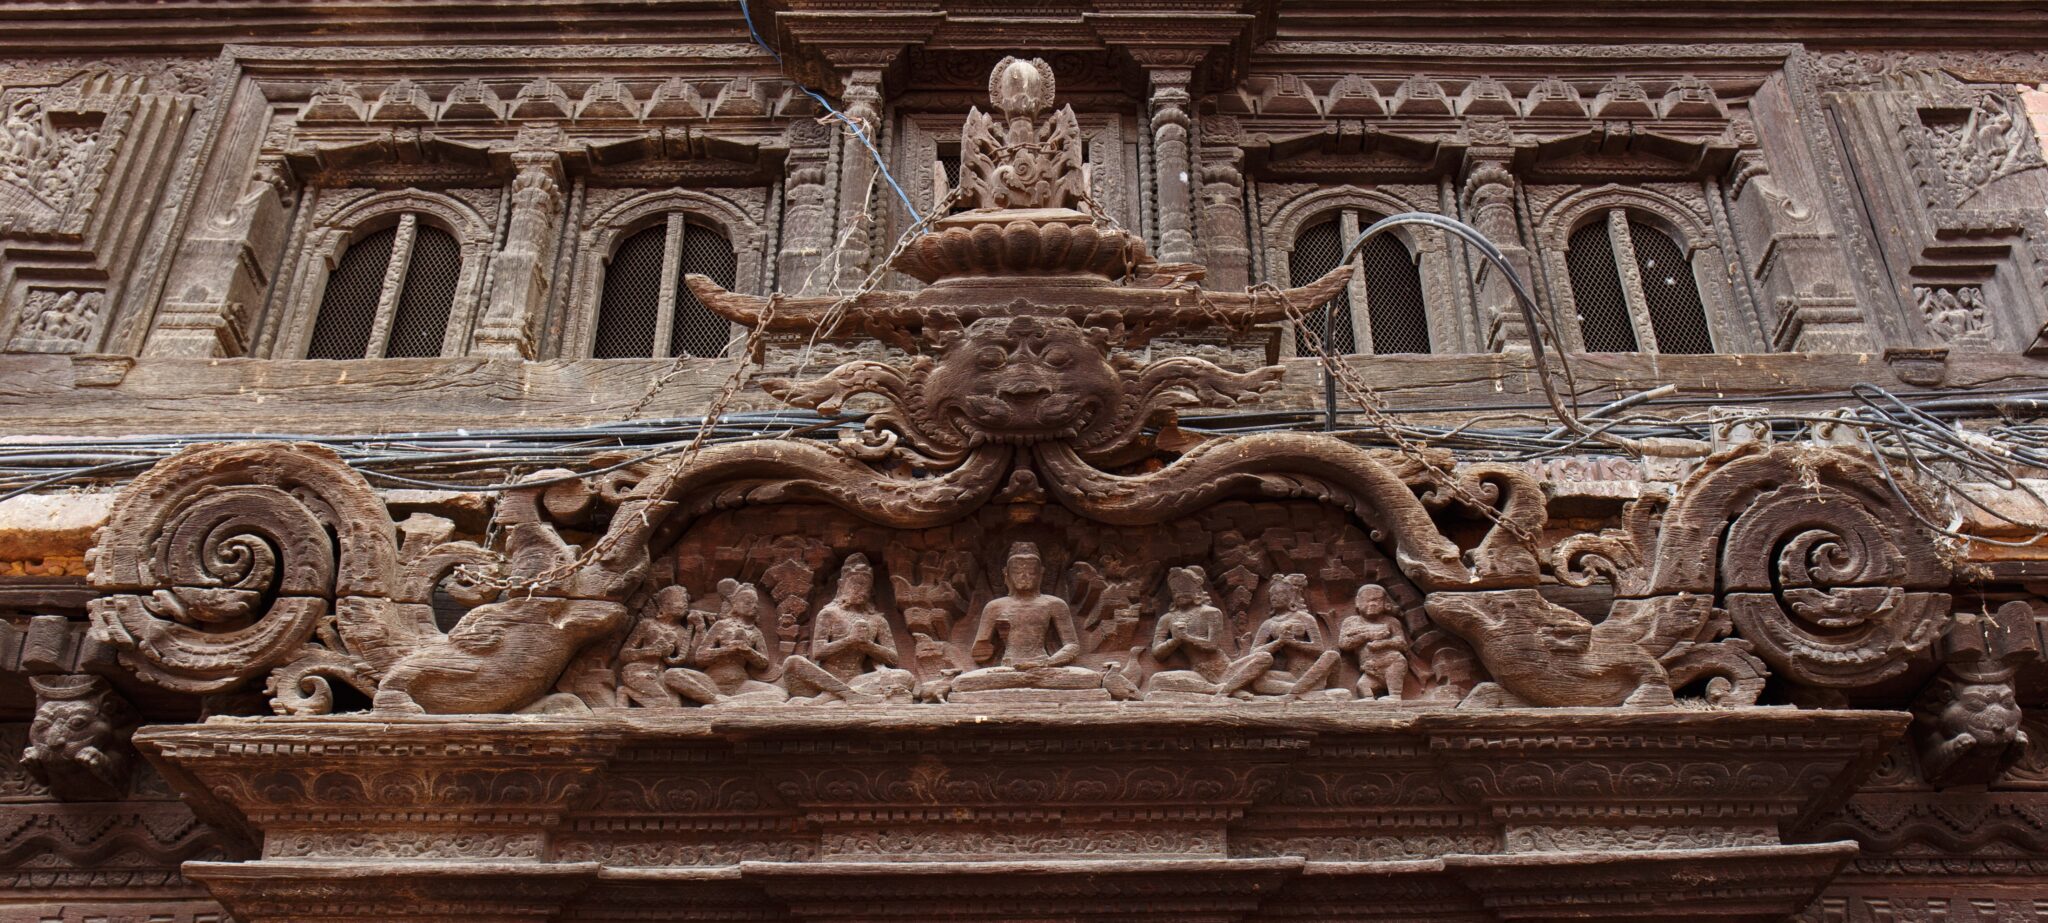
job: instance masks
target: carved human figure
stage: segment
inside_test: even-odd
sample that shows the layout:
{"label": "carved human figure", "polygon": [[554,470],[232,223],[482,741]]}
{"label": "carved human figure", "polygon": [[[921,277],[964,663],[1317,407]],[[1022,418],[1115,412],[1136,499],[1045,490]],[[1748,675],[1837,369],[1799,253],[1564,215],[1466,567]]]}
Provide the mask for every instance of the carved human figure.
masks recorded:
{"label": "carved human figure", "polygon": [[863,554],[851,554],[842,565],[834,598],[821,609],[814,622],[809,655],[791,655],[783,665],[782,685],[799,703],[827,703],[872,704],[886,701],[910,703],[917,683],[912,672],[895,667],[900,657],[889,623],[872,602],[874,571]]}
{"label": "carved human figure", "polygon": [[704,613],[691,611],[689,590],[679,585],[666,587],[658,592],[618,653],[620,704],[643,707],[671,707],[681,704],[678,695],[664,684],[663,677],[667,671],[687,664],[698,637],[709,625]]}
{"label": "carved human figure", "polygon": [[1309,611],[1304,593],[1308,578],[1301,574],[1276,575],[1268,584],[1269,615],[1256,632],[1251,653],[1232,667],[1232,674],[1223,682],[1237,691],[1269,696],[1305,697],[1314,694],[1337,698],[1350,698],[1348,690],[1324,688],[1342,655],[1325,645],[1318,617]]}
{"label": "carved human figure", "polygon": [[[1041,591],[1044,566],[1034,543],[1014,543],[1003,570],[1008,594],[984,604],[970,653],[977,664],[997,660],[996,664],[959,675],[952,684],[953,693],[1016,689],[1071,690],[1101,689],[1101,676],[1089,670],[1071,665],[1081,652],[1080,637],[1067,602]],[[995,647],[1001,641],[1000,659]]]}
{"label": "carved human figure", "polygon": [[691,656],[696,668],[683,667],[665,671],[662,683],[683,698],[702,705],[769,704],[784,702],[789,695],[783,688],[759,678],[770,666],[766,640],[757,623],[761,600],[757,587],[728,578],[720,583],[719,590],[723,600],[717,619],[699,634]]}
{"label": "carved human figure", "polygon": [[1359,697],[1366,699],[1386,698],[1397,701],[1402,699],[1407,676],[1409,643],[1397,610],[1384,587],[1369,584],[1360,588],[1355,597],[1353,614],[1346,617],[1339,629],[1339,650],[1354,653],[1361,676],[1357,686]]}
{"label": "carved human figure", "polygon": [[1150,650],[1151,657],[1162,665],[1185,664],[1185,668],[1162,670],[1148,679],[1145,689],[1148,696],[1157,693],[1215,694],[1232,665],[1226,649],[1229,632],[1223,612],[1215,606],[1207,588],[1206,574],[1198,565],[1169,570],[1167,581],[1172,600],[1171,608],[1158,618]]}

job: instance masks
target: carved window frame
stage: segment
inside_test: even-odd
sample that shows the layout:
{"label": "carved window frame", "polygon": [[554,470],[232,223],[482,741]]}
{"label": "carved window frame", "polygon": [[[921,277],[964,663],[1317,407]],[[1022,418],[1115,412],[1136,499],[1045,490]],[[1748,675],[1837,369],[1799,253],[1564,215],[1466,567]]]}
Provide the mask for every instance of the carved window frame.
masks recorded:
{"label": "carved window frame", "polygon": [[[694,220],[722,232],[735,253],[735,291],[760,293],[769,232],[736,204],[701,190],[676,188],[648,191],[611,204],[585,220],[579,238],[560,355],[590,359],[593,350],[606,273],[615,250],[628,238],[657,224]],[[665,290],[671,283],[664,281],[664,296],[653,345],[658,350],[668,344],[666,322],[673,318],[674,297]],[[742,336],[743,329],[734,324],[731,336]]]}
{"label": "carved window frame", "polygon": [[[400,238],[410,238],[402,227],[423,222],[453,236],[458,244],[462,263],[439,355],[443,358],[465,355],[479,307],[483,278],[492,253],[493,225],[467,203],[448,195],[410,188],[376,193],[335,210],[306,232],[287,303],[290,307],[286,327],[272,348],[272,358],[303,359],[310,345],[330,276],[349,247],[370,235],[396,225],[401,227]],[[387,272],[383,294],[365,358],[383,358],[398,298],[394,293],[403,290],[405,270]],[[351,190],[316,188],[314,196],[330,196]],[[391,266],[398,265],[401,255],[395,246]]]}
{"label": "carved window frame", "polygon": [[[1276,210],[1264,226],[1261,243],[1266,251],[1266,278],[1285,287],[1290,281],[1292,251],[1301,233],[1337,215],[1358,216],[1373,214],[1382,216],[1417,210],[1436,211],[1435,203],[1414,203],[1389,190],[1348,185],[1321,188],[1298,196]],[[1397,237],[1416,262],[1423,293],[1423,305],[1429,329],[1433,355],[1470,352],[1470,344],[1452,292],[1458,277],[1442,233],[1432,230],[1398,226],[1387,232]],[[1366,281],[1362,272],[1355,269],[1350,285],[1354,342],[1359,354],[1371,354],[1370,312],[1367,306]],[[1285,323],[1280,345],[1283,357],[1296,356],[1293,323]],[[1347,221],[1341,233],[1344,244],[1353,242],[1366,224]]]}
{"label": "carved window frame", "polygon": [[[1646,186],[1610,185],[1576,191],[1558,200],[1540,219],[1538,233],[1552,307],[1551,322],[1570,351],[1585,352],[1584,336],[1567,260],[1571,235],[1595,220],[1615,225],[1614,215],[1648,224],[1668,235],[1685,252],[1699,296],[1714,354],[1744,352],[1750,346],[1736,312],[1736,299],[1725,249],[1712,227],[1711,217],[1662,192]],[[1614,239],[1615,230],[1609,230],[1616,266],[1640,353],[1659,353],[1640,272],[1632,256],[1633,243]]]}

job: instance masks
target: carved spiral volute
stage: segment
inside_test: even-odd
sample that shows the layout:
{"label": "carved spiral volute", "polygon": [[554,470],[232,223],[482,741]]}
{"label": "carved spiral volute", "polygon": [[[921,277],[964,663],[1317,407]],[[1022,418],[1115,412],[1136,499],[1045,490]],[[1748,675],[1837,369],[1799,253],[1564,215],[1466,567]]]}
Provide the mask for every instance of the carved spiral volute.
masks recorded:
{"label": "carved spiral volute", "polygon": [[91,604],[95,631],[140,678],[176,691],[198,694],[223,691],[262,674],[296,654],[341,597],[383,595],[394,563],[395,540],[387,513],[368,484],[325,449],[295,445],[196,446],[161,463],[131,484],[119,498],[92,554],[92,582],[104,595]]}
{"label": "carved spiral volute", "polygon": [[1792,483],[1764,491],[1731,523],[1722,546],[1721,579],[1725,605],[1740,635],[1756,645],[1758,654],[1782,675],[1804,685],[1841,689],[1866,687],[1906,672],[1939,634],[1948,611],[1948,596],[1923,590],[1939,585],[1936,549],[1912,528],[1906,511],[1873,508],[1867,499],[1829,485]]}

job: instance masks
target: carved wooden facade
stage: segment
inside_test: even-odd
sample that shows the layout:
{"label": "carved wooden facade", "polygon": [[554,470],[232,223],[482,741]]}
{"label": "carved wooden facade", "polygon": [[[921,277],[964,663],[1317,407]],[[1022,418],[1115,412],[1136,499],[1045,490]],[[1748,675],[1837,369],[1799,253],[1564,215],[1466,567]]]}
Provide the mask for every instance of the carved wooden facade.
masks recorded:
{"label": "carved wooden facade", "polygon": [[[316,30],[164,38],[176,52],[0,62],[0,390],[12,436],[222,433],[82,493],[0,497],[0,919],[47,920],[1612,920],[2025,921],[2048,913],[2048,752],[2040,544],[1970,545],[1949,532],[1984,515],[1851,436],[1778,443],[1739,427],[1632,458],[1589,452],[1513,463],[1412,443],[1374,450],[1316,431],[1234,434],[1200,415],[1315,408],[1321,309],[1343,305],[1346,379],[1436,398],[1420,411],[1462,423],[1536,399],[1528,327],[1500,270],[1434,227],[1402,227],[1362,269],[1309,251],[1400,211],[1458,216],[1499,244],[1595,399],[1673,383],[1687,399],[1816,408],[1854,379],[1951,399],[2048,378],[2033,353],[2048,314],[2047,109],[2048,31],[2017,21],[2010,50],[1982,51],[1899,5],[1898,47],[1767,0],[1677,16],[1668,40],[1599,1],[1573,16],[1475,3],[1547,36],[1415,34],[1397,4],[1053,3],[1024,16],[947,3],[757,4],[758,47],[738,10],[674,9],[672,21],[551,0],[552,26],[514,10],[468,45],[386,34],[402,7],[364,6],[361,42]],[[416,490],[365,477],[352,453],[282,435],[567,425],[738,408],[863,414],[838,437],[732,440],[568,470],[526,465],[501,492]],[[627,358],[601,343],[608,297],[639,285],[651,345]],[[672,349],[685,310],[715,313],[709,346]],[[691,273],[689,240],[715,242],[730,280]],[[1976,484],[1995,510],[2024,509],[2028,481]],[[97,14],[76,10],[44,24],[55,36]]]}

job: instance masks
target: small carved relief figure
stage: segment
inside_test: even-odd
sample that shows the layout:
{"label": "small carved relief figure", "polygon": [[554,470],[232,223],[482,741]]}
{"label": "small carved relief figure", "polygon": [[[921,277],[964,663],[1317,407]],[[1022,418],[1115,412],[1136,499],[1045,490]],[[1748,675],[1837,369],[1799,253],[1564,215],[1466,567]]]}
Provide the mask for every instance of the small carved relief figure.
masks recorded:
{"label": "small carved relief figure", "polygon": [[717,620],[699,634],[692,655],[696,668],[677,668],[663,673],[663,684],[684,698],[702,705],[741,704],[773,704],[785,701],[789,694],[781,687],[758,678],[771,667],[766,640],[757,623],[761,595],[755,586],[728,578],[718,585],[723,601]]}
{"label": "small carved relief figure", "polygon": [[681,704],[678,695],[664,685],[663,676],[669,669],[684,666],[694,648],[696,638],[708,626],[705,614],[690,610],[691,597],[683,586],[668,586],[658,592],[619,652],[619,697],[621,705],[644,707],[673,707]]}
{"label": "small carved relief figure", "polygon": [[1429,650],[1429,678],[1432,685],[1426,698],[1431,701],[1457,704],[1481,682],[1477,658],[1467,647],[1445,640],[1431,649],[1426,642],[1433,636],[1439,639],[1445,639],[1445,632],[1433,631],[1424,633],[1418,640],[1422,649]]}
{"label": "small carved relief figure", "polygon": [[[1235,664],[1229,657],[1230,631],[1223,612],[1214,606],[1208,590],[1206,573],[1198,566],[1171,569],[1167,580],[1172,599],[1172,608],[1158,618],[1150,651],[1152,658],[1163,665],[1184,662],[1187,668],[1165,670],[1155,674],[1146,682],[1145,694],[1174,700],[1198,697],[1227,696],[1254,678],[1253,664],[1259,672],[1272,663],[1269,656],[1258,662],[1249,657]],[[1239,663],[1248,664],[1247,670],[1235,670]],[[1225,686],[1226,679],[1236,678],[1235,685]]]}
{"label": "small carved relief figure", "polygon": [[1361,676],[1357,687],[1360,698],[1402,700],[1408,669],[1409,644],[1396,607],[1383,587],[1369,584],[1360,588],[1355,596],[1354,613],[1345,619],[1339,630],[1339,650],[1355,652]]}
{"label": "small carved relief figure", "polygon": [[820,610],[814,622],[809,656],[793,655],[784,662],[782,685],[800,703],[827,703],[872,704],[884,701],[910,703],[916,682],[912,673],[896,667],[900,656],[888,622],[872,602],[874,571],[863,554],[850,555],[842,565],[835,597]]}
{"label": "small carved relief figure", "polygon": [[[952,695],[1009,690],[1044,690],[1079,693],[1075,698],[1106,698],[1099,674],[1071,665],[1081,652],[1080,637],[1069,606],[1063,599],[1040,592],[1044,566],[1034,543],[1014,543],[1003,571],[1009,594],[989,601],[982,610],[971,655],[978,664],[997,659],[996,644],[1001,640],[1000,660],[994,665],[964,673],[952,682]],[[1048,652],[1048,642],[1058,645]]]}
{"label": "small carved relief figure", "polygon": [[1234,666],[1224,685],[1235,689],[1240,677],[1249,677],[1242,690],[1258,695],[1302,698],[1316,693],[1330,698],[1351,698],[1348,690],[1324,689],[1342,654],[1325,646],[1318,617],[1308,609],[1304,593],[1308,580],[1302,573],[1276,576],[1268,584],[1269,617],[1261,624],[1253,640],[1253,651]]}
{"label": "small carved relief figure", "polygon": [[30,680],[39,702],[29,730],[29,744],[20,756],[22,765],[32,777],[48,786],[55,795],[66,800],[114,800],[125,794],[131,761],[126,742],[126,726],[132,722],[132,708],[99,677],[86,675],[32,676]]}
{"label": "small carved relief figure", "polygon": [[1915,719],[1923,776],[1930,782],[1941,786],[1984,784],[1993,781],[2024,754],[2030,738],[2021,728],[2022,713],[2016,701],[2009,670],[1970,670],[1952,667],[1923,694]]}

